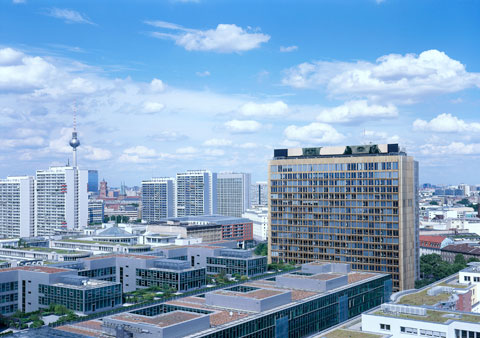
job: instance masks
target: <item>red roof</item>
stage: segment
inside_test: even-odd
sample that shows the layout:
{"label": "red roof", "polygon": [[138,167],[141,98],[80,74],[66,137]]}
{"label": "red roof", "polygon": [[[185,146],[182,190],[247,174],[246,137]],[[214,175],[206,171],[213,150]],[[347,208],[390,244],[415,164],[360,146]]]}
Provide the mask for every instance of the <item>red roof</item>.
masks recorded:
{"label": "red roof", "polygon": [[447,238],[446,236],[438,235],[421,235],[419,236],[420,246],[423,247],[435,247],[440,248],[441,243]]}

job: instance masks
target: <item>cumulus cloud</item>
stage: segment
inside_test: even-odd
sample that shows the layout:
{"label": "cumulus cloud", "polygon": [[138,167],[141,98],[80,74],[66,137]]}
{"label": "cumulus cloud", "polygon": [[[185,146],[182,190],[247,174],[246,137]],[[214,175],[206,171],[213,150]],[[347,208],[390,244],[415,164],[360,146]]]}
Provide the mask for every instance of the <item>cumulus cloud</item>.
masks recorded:
{"label": "cumulus cloud", "polygon": [[358,121],[359,122],[372,119],[389,118],[397,117],[398,113],[397,108],[391,104],[385,106],[373,104],[369,105],[366,100],[358,100],[354,101],[350,101],[346,102],[342,105],[333,108],[323,109],[317,117],[317,120],[321,122],[332,123],[346,123],[354,121]]}
{"label": "cumulus cloud", "polygon": [[64,20],[65,23],[74,23],[89,24],[94,25],[94,23],[89,19],[85,16],[78,12],[77,11],[68,9],[53,8],[49,10],[48,15],[49,15],[56,18]]}
{"label": "cumulus cloud", "polygon": [[119,159],[120,162],[139,163],[145,163],[150,162],[158,155],[154,149],[148,148],[144,146],[136,146],[125,149]]}
{"label": "cumulus cloud", "polygon": [[270,39],[269,35],[244,29],[234,24],[219,24],[215,29],[201,30],[186,28],[176,24],[162,21],[145,21],[149,25],[166,30],[173,31],[169,33],[161,32],[152,32],[151,35],[157,38],[174,40],[176,44],[184,48],[189,51],[211,51],[223,53],[240,52],[259,48],[261,44],[266,42]]}
{"label": "cumulus cloud", "polygon": [[226,122],[225,125],[227,129],[235,133],[252,133],[257,131],[260,130],[261,126],[262,126],[259,122],[252,120],[238,120],[234,119]]}
{"label": "cumulus cloud", "polygon": [[397,143],[400,141],[400,137],[397,135],[393,135],[389,133],[382,131],[365,130],[362,135],[365,139],[362,141],[367,142],[378,142]]}
{"label": "cumulus cloud", "polygon": [[148,113],[152,113],[159,112],[165,108],[165,105],[161,103],[157,102],[153,102],[149,101],[144,103],[144,112]]}
{"label": "cumulus cloud", "polygon": [[112,159],[112,154],[109,150],[90,146],[89,147],[88,145],[83,147],[86,151],[86,153],[85,158],[96,161]]}
{"label": "cumulus cloud", "polygon": [[176,151],[176,153],[181,154],[193,154],[197,153],[197,149],[191,146],[186,147],[178,148]]}
{"label": "cumulus cloud", "polygon": [[444,156],[467,155],[476,155],[480,154],[480,144],[474,143],[466,144],[462,142],[452,142],[446,145],[426,144],[420,147],[422,155],[433,156]]}
{"label": "cumulus cloud", "polygon": [[475,122],[471,123],[467,123],[463,120],[457,117],[450,114],[443,113],[428,121],[420,119],[416,119],[413,123],[414,130],[421,131],[429,131],[441,133],[473,132],[480,132],[480,123]]}
{"label": "cumulus cloud", "polygon": [[161,131],[154,135],[153,138],[161,142],[170,142],[188,139],[188,136],[182,133],[174,131]]}
{"label": "cumulus cloud", "polygon": [[206,140],[203,144],[203,145],[213,147],[219,147],[228,146],[232,145],[232,141],[227,139],[211,138],[213,139]]}
{"label": "cumulus cloud", "polygon": [[289,141],[299,141],[303,143],[315,144],[328,143],[336,143],[341,142],[344,138],[344,136],[331,126],[323,123],[314,122],[304,126],[289,125],[284,131],[284,134]]}
{"label": "cumulus cloud", "polygon": [[166,86],[162,80],[154,78],[151,82],[150,85],[151,90],[155,92],[163,92],[166,88]]}
{"label": "cumulus cloud", "polygon": [[44,145],[45,141],[44,138],[36,136],[31,136],[33,137],[28,137],[17,139],[0,139],[0,148],[7,148],[28,147],[38,147]]}
{"label": "cumulus cloud", "polygon": [[225,153],[225,151],[221,149],[206,149],[205,152],[206,155],[211,156],[223,156]]}
{"label": "cumulus cloud", "polygon": [[248,102],[241,106],[239,110],[241,114],[245,116],[266,117],[273,117],[285,115],[288,111],[288,105],[281,101],[277,101],[270,103],[262,103]]}
{"label": "cumulus cloud", "polygon": [[285,71],[285,76],[282,80],[283,84],[298,88],[325,88],[330,95],[341,96],[366,97],[372,99],[398,99],[407,103],[426,95],[440,94],[457,92],[472,87],[480,87],[480,73],[467,72],[465,65],[451,58],[443,52],[436,50],[428,50],[418,54],[408,54],[404,55],[394,54],[385,55],[378,58],[375,63],[361,61],[349,63],[343,62],[332,62],[320,61],[301,64]]}
{"label": "cumulus cloud", "polygon": [[280,48],[280,52],[292,52],[298,50],[298,46],[293,45],[291,46],[286,47],[282,46]]}

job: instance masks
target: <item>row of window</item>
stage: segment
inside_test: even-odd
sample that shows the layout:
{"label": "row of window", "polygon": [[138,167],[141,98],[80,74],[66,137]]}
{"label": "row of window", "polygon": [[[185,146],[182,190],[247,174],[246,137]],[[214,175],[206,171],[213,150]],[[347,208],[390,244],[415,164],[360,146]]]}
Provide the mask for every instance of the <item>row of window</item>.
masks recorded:
{"label": "row of window", "polygon": [[371,162],[367,163],[345,163],[323,164],[303,164],[281,165],[270,165],[270,172],[317,172],[321,171],[325,172],[342,171],[347,171],[376,170],[374,171],[383,170],[398,170],[398,162]]}

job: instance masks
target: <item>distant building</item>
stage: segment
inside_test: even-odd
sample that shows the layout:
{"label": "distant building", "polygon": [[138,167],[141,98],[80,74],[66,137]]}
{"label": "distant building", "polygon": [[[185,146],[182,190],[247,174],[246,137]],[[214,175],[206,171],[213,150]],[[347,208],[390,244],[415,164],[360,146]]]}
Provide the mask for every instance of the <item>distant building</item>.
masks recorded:
{"label": "distant building", "polygon": [[100,183],[99,196],[101,198],[106,198],[108,195],[108,186],[106,181],[104,180],[103,179]]}
{"label": "distant building", "polygon": [[0,180],[0,236],[13,238],[18,237],[30,237],[34,235],[34,198],[35,194],[34,187],[34,178],[29,176],[19,176],[17,177],[9,177]]}
{"label": "distant building", "polygon": [[87,191],[90,192],[92,192],[94,194],[98,194],[99,192],[98,172],[97,170],[88,170],[88,187]]}
{"label": "distant building", "polygon": [[250,187],[251,175],[248,173],[218,173],[217,178],[217,214],[226,216],[241,217],[243,212],[249,207],[250,201]]}
{"label": "distant building", "polygon": [[217,174],[204,170],[189,170],[184,173],[177,173],[176,178],[177,185],[176,188],[176,213],[178,217],[189,216],[211,215],[216,213],[217,209],[217,193],[216,189],[217,185]]}
{"label": "distant building", "polygon": [[184,238],[193,237],[202,238],[202,242],[211,242],[224,240],[248,241],[253,239],[253,225],[251,220],[244,218],[240,218],[217,215],[207,215],[205,216],[194,216],[169,218],[156,222],[150,223],[147,228],[147,232],[154,233],[167,234],[174,233]]}
{"label": "distant building", "polygon": [[250,194],[251,198],[251,205],[253,206],[257,205],[262,206],[267,206],[268,202],[268,187],[267,182],[255,182],[257,183],[251,185],[251,190]]}
{"label": "distant building", "polygon": [[88,212],[89,224],[99,224],[103,223],[104,219],[104,204],[103,200],[89,200],[88,203]]}
{"label": "distant building", "polygon": [[253,236],[254,240],[259,241],[266,241],[268,238],[268,208],[265,206],[256,206],[249,209],[247,209],[242,215],[243,218],[247,218],[253,222]]}
{"label": "distant building", "polygon": [[75,167],[52,167],[47,170],[38,170],[36,173],[35,196],[35,236],[46,236],[55,234],[55,230],[68,229],[79,229],[88,225],[88,199],[87,190],[88,174],[87,170],[80,170]]}
{"label": "distant building", "polygon": [[162,219],[175,216],[175,180],[172,178],[153,178],[149,180],[142,181],[142,219],[147,222],[158,221]]}
{"label": "distant building", "polygon": [[420,247],[420,255],[432,254],[436,254],[441,255],[441,249],[449,245],[454,243],[454,241],[446,236],[438,235],[419,235]]}

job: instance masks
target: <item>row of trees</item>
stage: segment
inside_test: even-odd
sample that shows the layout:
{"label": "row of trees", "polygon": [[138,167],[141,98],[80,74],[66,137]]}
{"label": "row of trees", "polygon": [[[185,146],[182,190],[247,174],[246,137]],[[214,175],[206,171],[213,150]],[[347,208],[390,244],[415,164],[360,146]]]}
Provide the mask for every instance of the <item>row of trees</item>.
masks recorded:
{"label": "row of trees", "polygon": [[421,288],[434,282],[444,278],[450,275],[454,274],[467,267],[467,263],[480,261],[476,258],[469,258],[467,261],[462,254],[456,254],[453,264],[442,260],[440,255],[436,254],[428,254],[420,257],[420,280],[415,281],[415,288]]}

